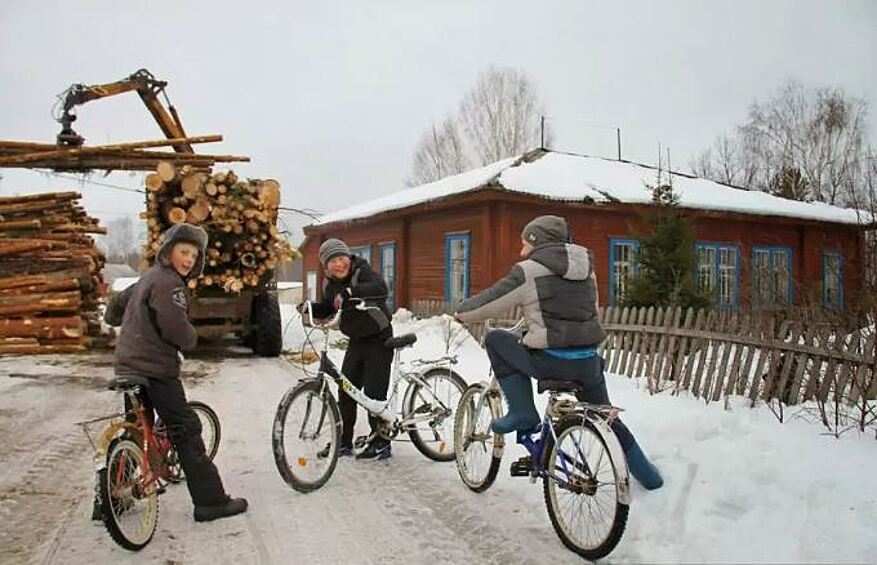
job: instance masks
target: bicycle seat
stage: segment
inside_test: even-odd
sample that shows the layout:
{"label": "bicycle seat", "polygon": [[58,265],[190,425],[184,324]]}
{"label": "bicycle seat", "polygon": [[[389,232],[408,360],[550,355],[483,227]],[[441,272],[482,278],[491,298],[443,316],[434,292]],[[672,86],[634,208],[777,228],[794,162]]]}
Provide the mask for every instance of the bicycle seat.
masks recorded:
{"label": "bicycle seat", "polygon": [[540,394],[547,391],[554,392],[581,393],[585,392],[583,383],[575,381],[545,380],[537,380],[538,387],[537,389]]}
{"label": "bicycle seat", "polygon": [[121,376],[117,376],[111,379],[108,383],[108,389],[118,391],[130,391],[139,386],[142,387],[147,387],[149,383],[148,379],[144,377],[135,375],[125,375]]}
{"label": "bicycle seat", "polygon": [[413,344],[418,340],[416,334],[408,333],[400,336],[388,338],[384,344],[387,348],[397,349],[409,346]]}

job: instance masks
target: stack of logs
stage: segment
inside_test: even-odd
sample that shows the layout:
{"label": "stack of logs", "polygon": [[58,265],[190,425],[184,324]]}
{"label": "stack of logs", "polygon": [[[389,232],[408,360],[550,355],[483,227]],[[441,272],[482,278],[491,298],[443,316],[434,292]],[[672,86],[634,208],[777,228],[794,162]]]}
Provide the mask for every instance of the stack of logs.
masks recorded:
{"label": "stack of logs", "polygon": [[100,274],[105,259],[88,234],[107,232],[75,202],[82,196],[75,192],[62,192],[0,198],[0,354],[65,353],[87,349],[91,336],[98,336],[100,329],[98,310],[98,286],[102,282]]}
{"label": "stack of logs", "polygon": [[160,235],[173,224],[184,222],[202,226],[208,232],[209,240],[204,272],[197,278],[189,281],[190,288],[207,287],[221,287],[227,292],[238,293],[248,287],[257,287],[262,278],[280,262],[293,260],[299,254],[280,234],[276,225],[280,195],[280,184],[274,180],[240,179],[232,170],[209,175],[186,166],[178,168],[168,161],[157,164],[156,172],[146,175],[147,211],[141,215],[148,223],[149,236],[144,257],[148,263],[152,263],[161,244]]}

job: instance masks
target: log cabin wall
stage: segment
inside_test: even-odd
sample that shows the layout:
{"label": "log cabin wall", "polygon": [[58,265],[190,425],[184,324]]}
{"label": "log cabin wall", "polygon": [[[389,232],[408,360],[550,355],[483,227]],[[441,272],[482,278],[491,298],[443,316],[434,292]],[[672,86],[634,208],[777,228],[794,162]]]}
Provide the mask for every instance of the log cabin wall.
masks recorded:
{"label": "log cabin wall", "polygon": [[[471,245],[469,280],[470,295],[476,294],[504,275],[520,258],[520,233],[528,222],[539,215],[552,214],[564,216],[570,222],[574,241],[593,251],[601,305],[609,304],[610,264],[610,239],[634,239],[649,232],[645,218],[652,209],[646,205],[574,203],[553,201],[489,188],[449,197],[440,202],[419,205],[352,222],[306,228],[308,239],[303,247],[305,271],[316,270],[322,287],[322,273],[317,256],[318,245],[328,237],[339,237],[352,246],[372,245],[372,264],[376,261],[376,245],[383,241],[396,241],[396,306],[409,307],[416,300],[442,300],[445,296],[445,237],[450,234],[467,233]],[[843,257],[844,288],[850,292],[858,286],[862,269],[862,232],[855,226],[796,219],[699,210],[683,210],[683,214],[691,220],[696,242],[733,244],[739,248],[739,305],[749,304],[753,247],[760,246],[789,248],[792,252],[793,299],[797,305],[807,296],[817,301],[822,292],[823,252],[840,252]]]}

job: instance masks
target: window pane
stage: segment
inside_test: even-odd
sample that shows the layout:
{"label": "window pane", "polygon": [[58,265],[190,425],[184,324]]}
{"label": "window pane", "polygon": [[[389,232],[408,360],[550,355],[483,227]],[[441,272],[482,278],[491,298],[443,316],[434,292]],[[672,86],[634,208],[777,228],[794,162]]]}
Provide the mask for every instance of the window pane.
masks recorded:
{"label": "window pane", "polygon": [[724,306],[733,305],[736,294],[736,285],[737,281],[736,272],[736,260],[737,254],[734,248],[723,247],[719,249],[719,266],[720,272],[719,299],[719,303]]}
{"label": "window pane", "polygon": [[634,276],[636,267],[636,244],[628,242],[618,242],[613,244],[613,288],[614,300],[616,304],[623,300],[629,284],[630,277]]}
{"label": "window pane", "polygon": [[698,287],[708,292],[712,291],[715,287],[715,248],[705,247],[700,247],[698,250]]}
{"label": "window pane", "polygon": [[772,283],[770,273],[770,251],[766,249],[756,249],[754,253],[753,278],[754,292],[754,302],[761,305],[767,304],[771,301],[772,287]]}
{"label": "window pane", "polygon": [[468,272],[468,237],[455,237],[448,240],[449,257],[448,298],[450,302],[456,303],[466,298]]}

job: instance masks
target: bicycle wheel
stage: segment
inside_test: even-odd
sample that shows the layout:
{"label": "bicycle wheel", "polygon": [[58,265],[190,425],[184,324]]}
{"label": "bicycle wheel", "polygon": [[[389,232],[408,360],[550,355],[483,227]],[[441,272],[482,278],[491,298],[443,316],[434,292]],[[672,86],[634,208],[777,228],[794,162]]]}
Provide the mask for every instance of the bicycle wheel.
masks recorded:
{"label": "bicycle wheel", "polygon": [[496,478],[502,458],[504,447],[503,435],[493,433],[490,428],[492,421],[501,416],[501,401],[499,395],[492,392],[485,393],[487,387],[482,383],[470,385],[464,392],[457,407],[454,428],[454,448],[458,472],[462,480],[467,487],[476,492],[483,492],[491,486]]}
{"label": "bicycle wheel", "polygon": [[272,444],[275,461],[282,478],[294,489],[300,492],[310,492],[323,486],[333,473],[337,463],[341,423],[340,413],[336,400],[322,381],[310,380],[299,383],[284,395],[278,406],[272,430]]}
{"label": "bicycle wheel", "polygon": [[[544,452],[545,456],[544,465],[557,479],[546,476],[543,480],[544,497],[552,525],[563,543],[567,548],[587,559],[594,560],[604,557],[612,551],[621,539],[628,517],[629,505],[618,499],[618,481],[627,481],[607,445],[607,440],[590,421],[584,420],[582,416],[569,416],[562,419],[555,428],[556,443],[549,433]],[[618,441],[613,436],[608,441]]]}
{"label": "bicycle wheel", "polygon": [[145,484],[148,479],[144,461],[144,455],[139,445],[125,435],[111,442],[108,452],[106,467],[99,471],[99,483],[102,519],[112,539],[127,550],[137,551],[146,546],[152,538],[156,529],[158,514],[157,483]]}
{"label": "bicycle wheel", "polygon": [[[198,417],[202,428],[201,434],[208,457],[213,460],[218,451],[221,434],[221,429],[219,419],[215,411],[206,404],[199,401],[189,401],[188,404]],[[157,442],[160,448],[167,445],[166,450],[165,461],[167,468],[167,480],[173,483],[178,483],[185,480],[185,474],[183,470],[176,451],[170,443],[166,426],[165,427],[159,418],[154,428]]]}
{"label": "bicycle wheel", "polygon": [[205,403],[198,401],[189,401],[188,404],[196,414],[201,422],[202,430],[202,437],[208,457],[213,460],[218,452],[221,436],[221,427],[219,418],[213,409]]}
{"label": "bicycle wheel", "polygon": [[403,418],[411,417],[420,418],[408,430],[409,437],[416,448],[425,456],[436,461],[452,461],[455,457],[453,446],[454,412],[467,385],[460,375],[449,369],[436,368],[428,371],[421,376],[426,387],[413,380],[405,394],[406,402],[402,412]]}

